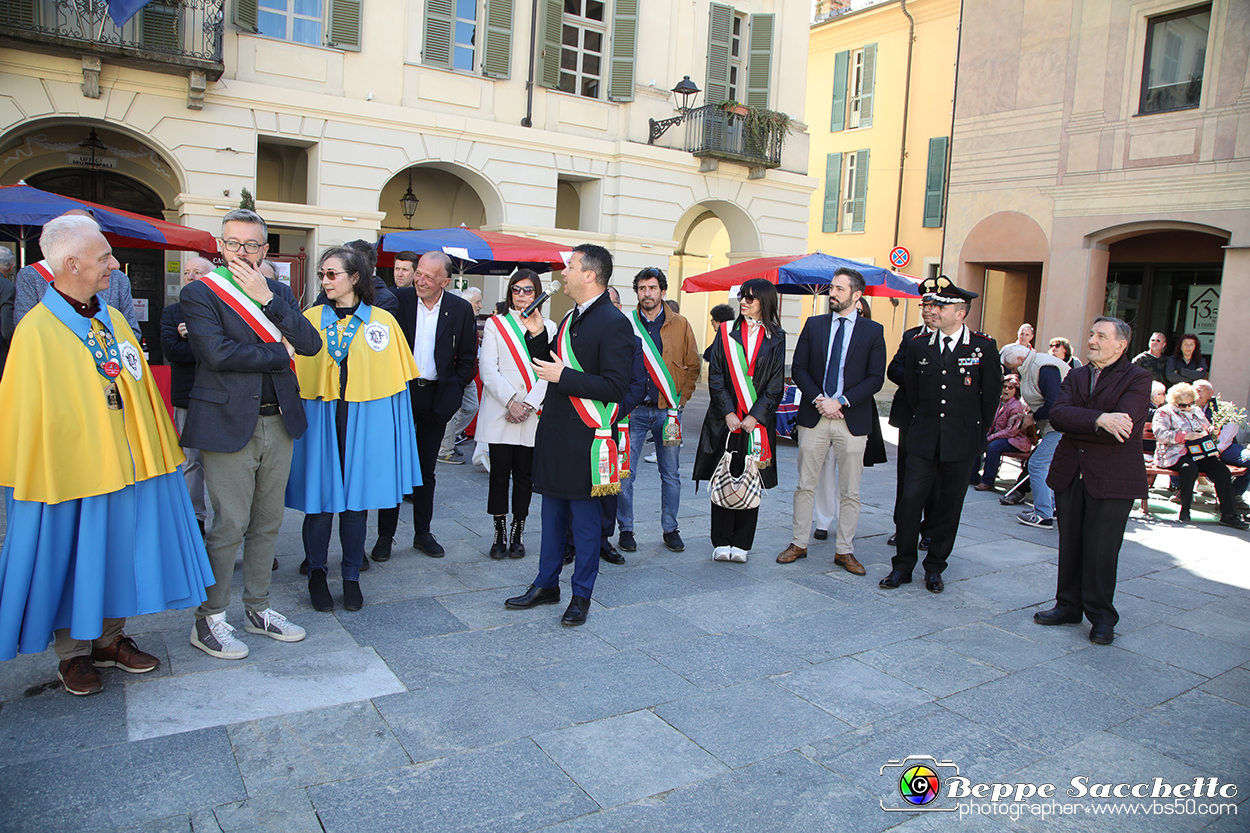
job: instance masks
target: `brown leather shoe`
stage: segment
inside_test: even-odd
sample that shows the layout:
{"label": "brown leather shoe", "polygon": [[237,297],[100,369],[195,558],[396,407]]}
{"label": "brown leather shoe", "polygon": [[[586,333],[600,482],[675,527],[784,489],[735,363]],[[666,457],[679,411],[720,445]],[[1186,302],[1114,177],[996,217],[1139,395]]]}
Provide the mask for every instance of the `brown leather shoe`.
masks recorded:
{"label": "brown leather shoe", "polygon": [[130,637],[121,635],[107,648],[93,648],[91,655],[91,663],[97,667],[116,667],[131,673],[144,673],[152,671],[159,666],[160,662],[156,657],[141,651]]}
{"label": "brown leather shoe", "polygon": [[799,559],[807,558],[807,549],[798,547],[792,543],[777,557],[776,562],[784,564],[793,562]]}
{"label": "brown leather shoe", "polygon": [[862,576],[866,574],[866,570],[853,554],[835,554],[834,563],[846,569],[846,571],[855,575]]}
{"label": "brown leather shoe", "polygon": [[60,662],[57,676],[63,683],[65,689],[68,693],[78,696],[92,695],[101,692],[104,686],[101,676],[92,665],[90,657],[83,655]]}

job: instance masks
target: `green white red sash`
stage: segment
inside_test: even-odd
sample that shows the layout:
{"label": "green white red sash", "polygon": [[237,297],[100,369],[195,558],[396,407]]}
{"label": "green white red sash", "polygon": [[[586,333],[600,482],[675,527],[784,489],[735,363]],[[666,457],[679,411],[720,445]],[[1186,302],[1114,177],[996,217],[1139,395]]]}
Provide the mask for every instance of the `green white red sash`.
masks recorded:
{"label": "green white red sash", "polygon": [[[742,344],[731,337],[731,322],[722,322],[721,327],[721,337],[726,356],[728,369],[738,406],[737,417],[744,420],[759,397],[753,382],[753,375],[765,333],[760,332],[751,355],[747,356],[744,345],[747,341],[747,325],[744,321],[741,327]],[[758,423],[748,436],[757,451],[758,449],[759,465],[762,469],[771,463],[772,453],[768,441],[768,434],[763,425]]]}
{"label": "green white red sash", "polygon": [[631,476],[630,460],[631,444],[629,429],[630,418],[627,414],[617,422],[619,473],[621,481]]}
{"label": "green white red sash", "polygon": [[537,377],[532,368],[531,357],[526,346],[524,338],[525,334],[519,322],[510,314],[492,316],[491,320],[494,322],[501,339],[506,346],[525,383],[527,393],[531,391],[537,382]]}
{"label": "green white red sash", "polygon": [[44,259],[32,265],[32,268],[49,283],[52,283],[54,279],[54,274],[48,261]]}
{"label": "green white red sash", "polygon": [[627,316],[643,348],[644,363],[652,381],[669,406],[668,417],[663,433],[663,444],[668,446],[681,444],[681,438],[679,414],[680,402],[680,393],[663,359],[661,350],[644,326],[639,312],[637,310]]}
{"label": "green white red sash", "polygon": [[[282,339],[282,334],[263,312],[258,304],[241,289],[229,269],[224,265],[205,275],[201,280],[220,300],[237,313],[264,343],[279,343]],[[294,363],[292,359],[291,367],[294,371]]]}
{"label": "green white red sash", "polygon": [[[612,436],[612,427],[619,409],[618,403],[597,401],[586,398],[570,396],[571,403],[583,422],[595,432],[590,451],[591,497],[620,493],[618,450]],[[584,372],[572,348],[570,323],[573,313],[569,313],[561,323],[556,344],[557,355],[569,366],[579,372]]]}

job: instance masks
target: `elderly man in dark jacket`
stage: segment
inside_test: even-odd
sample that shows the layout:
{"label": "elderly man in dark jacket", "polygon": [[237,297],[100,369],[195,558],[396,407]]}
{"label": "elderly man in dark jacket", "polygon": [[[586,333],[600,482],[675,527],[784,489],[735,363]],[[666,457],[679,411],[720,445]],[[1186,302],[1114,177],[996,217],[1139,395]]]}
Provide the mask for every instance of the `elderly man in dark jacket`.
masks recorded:
{"label": "elderly man in dark jacket", "polygon": [[1086,616],[1093,625],[1089,637],[1095,644],[1111,644],[1119,616],[1113,605],[1119,552],[1133,501],[1148,494],[1141,439],[1149,405],[1152,376],[1124,356],[1132,333],[1128,325],[1119,319],[1098,317],[1091,328],[1088,345],[1089,363],[1067,374],[1051,412],[1051,422],[1062,434],[1046,481],[1056,494],[1059,522],[1058,578],[1055,607],[1035,614],[1033,619],[1042,625],[1077,624]]}

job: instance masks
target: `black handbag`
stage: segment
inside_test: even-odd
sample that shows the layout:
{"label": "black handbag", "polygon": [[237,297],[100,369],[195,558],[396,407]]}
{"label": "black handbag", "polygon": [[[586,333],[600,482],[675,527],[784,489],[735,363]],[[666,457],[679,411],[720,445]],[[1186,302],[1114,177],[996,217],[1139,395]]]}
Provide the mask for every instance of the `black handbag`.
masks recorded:
{"label": "black handbag", "polygon": [[1195,461],[1211,458],[1217,458],[1219,454],[1218,448],[1214,439],[1210,435],[1206,435],[1198,439],[1186,441],[1185,446],[1190,457]]}

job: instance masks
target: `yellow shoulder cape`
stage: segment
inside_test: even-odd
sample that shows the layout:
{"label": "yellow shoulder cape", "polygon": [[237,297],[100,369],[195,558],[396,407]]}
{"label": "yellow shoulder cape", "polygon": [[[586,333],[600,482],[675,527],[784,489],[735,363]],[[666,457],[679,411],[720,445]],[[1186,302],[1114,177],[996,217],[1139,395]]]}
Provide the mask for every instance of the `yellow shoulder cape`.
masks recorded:
{"label": "yellow shoulder cape", "polygon": [[[363,402],[384,399],[406,389],[409,381],[418,375],[417,367],[398,322],[389,312],[377,307],[371,307],[369,326],[377,325],[385,329],[387,336],[384,347],[379,350],[370,345],[365,324],[359,328],[349,347],[349,369],[346,401]],[[328,354],[328,340],[323,336],[323,345],[318,354],[310,357],[295,355],[295,366],[302,399],[331,401],[339,399],[340,383],[340,367]],[[323,331],[322,325],[323,305],[317,305],[305,311],[304,315],[319,331]]]}
{"label": "yellow shoulder cape", "polygon": [[15,499],[53,504],[117,491],[129,485],[174,471],[185,458],[150,369],[132,330],[118,310],[107,308],[118,343],[128,342],[140,351],[142,378],[136,381],[124,368],[117,379],[124,406],[120,411],[108,409],[105,392],[110,382],[99,373],[83,342],[42,302],[23,318],[15,333],[0,388],[0,457],[0,486],[13,487]]}

